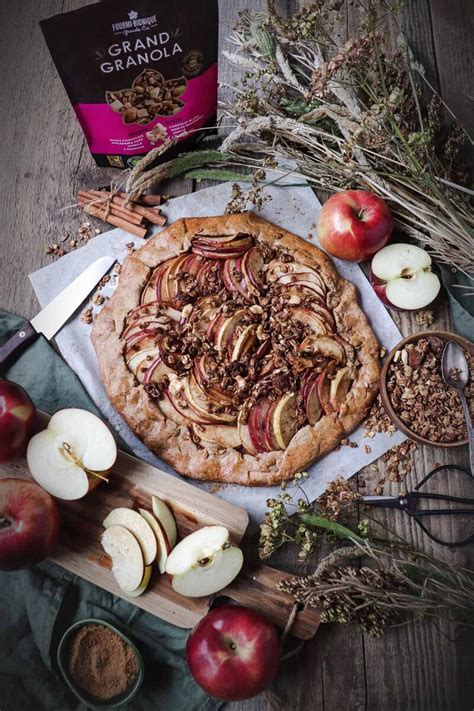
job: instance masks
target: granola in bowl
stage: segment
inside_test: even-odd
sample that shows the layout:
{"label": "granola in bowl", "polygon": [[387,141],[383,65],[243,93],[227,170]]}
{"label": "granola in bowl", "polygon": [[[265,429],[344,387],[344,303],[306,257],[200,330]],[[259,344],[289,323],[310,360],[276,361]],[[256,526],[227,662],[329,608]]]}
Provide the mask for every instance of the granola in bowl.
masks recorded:
{"label": "granola in bowl", "polygon": [[412,438],[420,442],[442,446],[455,446],[467,442],[467,433],[461,404],[457,392],[445,384],[441,372],[441,358],[446,341],[450,338],[457,340],[465,349],[469,365],[470,378],[465,390],[472,414],[474,410],[474,346],[467,341],[452,334],[439,332],[426,332],[405,340],[395,348],[389,356],[382,372],[382,397],[386,411],[396,426]]}

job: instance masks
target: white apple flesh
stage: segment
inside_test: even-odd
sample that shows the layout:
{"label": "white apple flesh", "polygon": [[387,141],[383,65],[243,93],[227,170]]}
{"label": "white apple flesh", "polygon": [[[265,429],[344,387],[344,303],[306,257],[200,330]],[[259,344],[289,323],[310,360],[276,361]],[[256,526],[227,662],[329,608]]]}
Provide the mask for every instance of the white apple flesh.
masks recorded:
{"label": "white apple flesh", "polygon": [[243,563],[243,555],[240,549],[231,545],[228,529],[221,526],[209,526],[200,529],[183,539],[173,550],[168,557],[166,565],[166,573],[172,576],[171,584],[173,589],[181,595],[189,597],[201,597],[213,594],[221,590],[231,583],[241,570]]}
{"label": "white apple flesh", "polygon": [[126,592],[135,591],[141,584],[144,577],[145,567],[141,548],[136,538],[130,531],[123,527],[118,525],[114,525],[106,529],[101,538],[102,547],[112,560],[112,572],[120,588]]}
{"label": "white apple flesh", "polygon": [[157,540],[153,530],[149,523],[137,511],[123,507],[119,507],[110,512],[103,522],[103,526],[107,529],[113,526],[121,526],[131,532],[137,540],[142,550],[145,565],[151,565],[157,556],[158,548]]}
{"label": "white apple flesh", "polygon": [[124,590],[128,597],[138,597],[146,591],[148,587],[152,572],[152,566],[146,566],[144,572],[143,578],[139,586],[134,590]]}
{"label": "white apple flesh", "polygon": [[395,243],[382,248],[373,258],[371,265],[371,283],[378,296],[387,306],[401,310],[415,310],[424,308],[434,301],[440,290],[441,285],[438,276],[431,271],[432,260],[429,254],[424,250],[414,245]]}
{"label": "white apple flesh", "polygon": [[171,547],[167,536],[163,527],[154,515],[150,512],[144,509],[139,509],[140,514],[151,527],[155,535],[157,541],[158,547],[156,560],[160,573],[164,573],[168,556],[171,550]]}
{"label": "white apple flesh", "polygon": [[83,497],[100,482],[110,470],[115,462],[117,454],[117,449],[115,441],[107,426],[97,417],[88,411],[73,408],[58,411],[51,419],[46,429],[36,435],[30,440],[27,450],[27,463],[31,474],[38,484],[53,496],[65,500],[75,500]]}

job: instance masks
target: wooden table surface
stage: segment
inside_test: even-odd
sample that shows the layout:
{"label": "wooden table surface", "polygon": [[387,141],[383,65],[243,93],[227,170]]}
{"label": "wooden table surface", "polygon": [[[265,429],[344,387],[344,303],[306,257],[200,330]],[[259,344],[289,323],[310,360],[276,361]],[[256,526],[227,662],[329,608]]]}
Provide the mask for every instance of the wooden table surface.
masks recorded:
{"label": "wooden table surface", "polygon": [[[80,188],[106,184],[116,172],[95,167],[80,129],[39,30],[38,21],[53,14],[89,4],[80,0],[2,0],[0,6],[2,81],[0,108],[0,201],[2,218],[0,264],[0,306],[29,318],[39,308],[27,275],[50,261],[44,245],[59,241],[66,232],[77,230],[83,220],[77,212],[60,210],[71,203]],[[392,629],[379,641],[362,634],[358,628],[342,625],[325,625],[294,659],[285,662],[288,682],[277,686],[287,711],[308,709],[331,711],[414,709],[449,711],[472,708],[474,699],[472,656],[468,635],[456,636],[444,625],[425,622]],[[425,65],[429,78],[468,129],[473,126],[472,43],[474,16],[472,0],[408,0],[408,33],[415,54]],[[420,446],[412,456],[412,471],[402,484],[385,483],[385,493],[394,493],[412,487],[435,463],[468,462],[465,447],[452,452]],[[404,515],[391,511],[385,518],[401,535],[435,553],[465,564],[470,563],[466,549],[450,552],[431,543]],[[221,47],[239,8],[262,7],[262,0],[221,0],[220,35]],[[313,562],[302,570],[293,551],[282,551],[271,562],[292,571],[312,570]],[[264,696],[232,706],[236,711],[254,711],[268,707]],[[413,316],[394,316],[404,335],[421,330]],[[434,327],[449,328],[451,324],[445,302],[436,309]],[[345,34],[361,17],[353,2],[345,6]],[[179,194],[197,189],[190,181],[166,186],[166,192]],[[220,81],[230,82],[237,72],[223,61],[220,67]],[[358,475],[370,487],[380,475],[367,469]],[[279,6],[293,11],[298,5],[297,1],[289,0]],[[398,30],[388,25],[387,35],[395,39]]]}

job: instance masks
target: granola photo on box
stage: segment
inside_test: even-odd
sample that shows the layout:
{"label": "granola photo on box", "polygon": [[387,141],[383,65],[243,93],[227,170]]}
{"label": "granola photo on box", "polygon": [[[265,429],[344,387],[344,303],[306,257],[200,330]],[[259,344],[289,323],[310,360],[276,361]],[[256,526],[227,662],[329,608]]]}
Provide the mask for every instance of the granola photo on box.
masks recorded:
{"label": "granola photo on box", "polygon": [[188,0],[176,4],[153,0],[139,0],[133,4],[119,0],[92,4],[75,11],[58,15],[41,22],[42,30],[55,64],[85,135],[91,152],[98,165],[122,168],[133,167],[140,158],[167,139],[177,139],[179,152],[194,145],[201,129],[215,125],[217,100],[217,64],[218,18],[217,0],[207,0],[199,5]]}

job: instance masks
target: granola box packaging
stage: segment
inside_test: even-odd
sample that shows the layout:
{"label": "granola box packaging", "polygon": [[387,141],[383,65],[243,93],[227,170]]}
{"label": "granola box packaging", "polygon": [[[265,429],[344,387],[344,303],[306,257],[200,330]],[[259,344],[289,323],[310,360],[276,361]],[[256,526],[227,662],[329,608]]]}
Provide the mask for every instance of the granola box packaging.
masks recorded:
{"label": "granola box packaging", "polygon": [[92,154],[98,165],[122,168],[131,167],[144,155],[168,137],[178,139],[177,151],[192,147],[203,127],[215,125],[217,100],[217,63],[218,17],[217,0],[166,2],[162,0],[105,0],[77,10],[55,16],[40,23],[51,54],[85,135]]}

